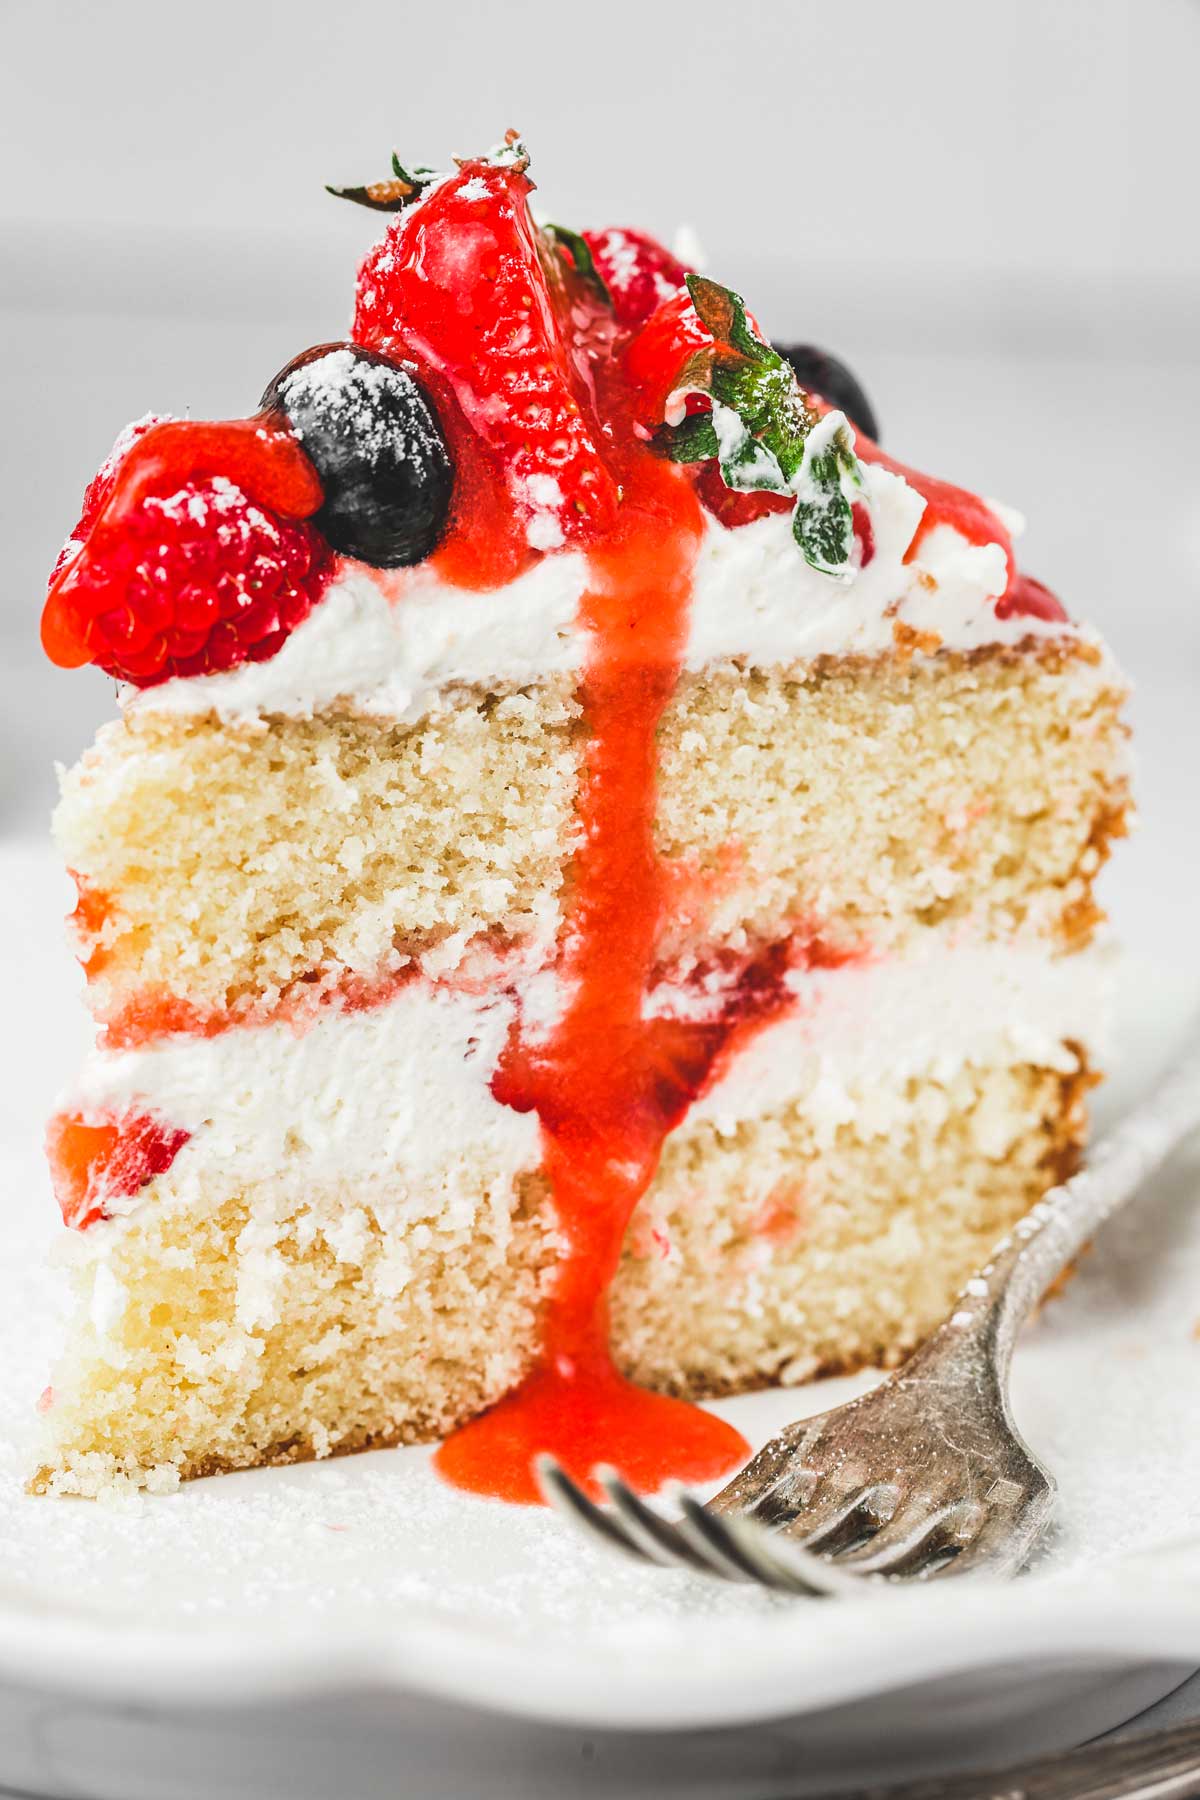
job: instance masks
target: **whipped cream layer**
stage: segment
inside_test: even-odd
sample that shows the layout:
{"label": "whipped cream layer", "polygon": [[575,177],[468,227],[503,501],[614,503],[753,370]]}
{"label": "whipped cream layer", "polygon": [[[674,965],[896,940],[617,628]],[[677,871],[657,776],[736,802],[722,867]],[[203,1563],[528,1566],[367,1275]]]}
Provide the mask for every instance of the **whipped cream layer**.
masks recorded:
{"label": "whipped cream layer", "polygon": [[[528,1009],[509,993],[489,998],[416,981],[374,1011],[326,1012],[301,1035],[286,1023],[244,1028],[211,1039],[177,1038],[125,1053],[94,1052],[64,1105],[88,1113],[148,1112],[191,1133],[166,1178],[173,1196],[193,1200],[216,1169],[223,1194],[239,1183],[331,1183],[365,1190],[384,1187],[398,1223],[423,1217],[435,1188],[443,1211],[462,1189],[463,1227],[469,1227],[481,1166],[501,1186],[540,1163],[539,1122],[496,1101],[489,1086],[519,1005],[544,1027],[552,999],[541,976],[531,985]],[[1070,1042],[1094,1046],[1102,1040],[1110,954],[1102,948],[1063,958],[1033,945],[936,947],[916,956],[789,976],[793,1008],[756,1032],[695,1102],[688,1117],[729,1134],[744,1120],[797,1104],[811,1117],[820,1139],[853,1118],[861,1130],[883,1134],[895,1124],[909,1077],[946,1082],[963,1065],[1024,1062],[1066,1072],[1077,1066]],[[658,990],[654,1010],[695,1015],[695,993]],[[131,1212],[155,1195],[153,1183],[139,1195],[112,1203],[113,1212]],[[91,1228],[89,1239],[119,1229],[119,1219]]]}
{"label": "whipped cream layer", "polygon": [[[514,687],[583,669],[590,645],[577,617],[588,582],[588,559],[579,552],[552,553],[500,590],[476,591],[448,586],[429,565],[386,573],[348,562],[323,598],[272,658],[221,674],[175,680],[121,696],[125,707],[191,713],[214,711],[230,721],[274,713],[305,717],[337,700],[402,722],[423,716],[441,690],[459,685]],[[864,471],[875,553],[848,583],[818,572],[805,563],[792,536],[790,514],[774,514],[733,530],[709,516],[695,567],[685,668],[695,670],[735,657],[763,666],[823,655],[874,654],[894,647],[896,624],[936,636],[945,647],[962,650],[1072,632],[1071,626],[1020,616],[1000,621],[993,603],[1007,583],[1004,553],[997,544],[973,545],[948,525],[929,531],[912,563],[904,561],[926,503],[901,477],[869,464]]]}

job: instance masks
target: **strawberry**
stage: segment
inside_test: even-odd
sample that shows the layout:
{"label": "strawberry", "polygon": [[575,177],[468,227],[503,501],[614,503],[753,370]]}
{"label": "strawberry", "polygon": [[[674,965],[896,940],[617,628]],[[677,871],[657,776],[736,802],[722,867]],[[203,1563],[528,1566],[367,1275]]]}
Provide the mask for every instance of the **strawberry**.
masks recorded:
{"label": "strawberry", "polygon": [[50,1120],[46,1146],[53,1184],[65,1224],[80,1230],[110,1216],[109,1201],[134,1195],[153,1178],[167,1170],[191,1133],[163,1123],[150,1115],[131,1111],[121,1115],[62,1112]]}
{"label": "strawberry", "polygon": [[648,434],[654,432],[667,416],[672,395],[687,389],[688,371],[714,350],[714,338],[697,314],[689,293],[685,288],[661,304],[642,327],[625,344],[622,355],[624,377],[634,398],[634,417]]}
{"label": "strawberry", "polygon": [[575,314],[597,309],[531,220],[526,157],[515,139],[492,156],[464,160],[452,175],[419,183],[419,203],[403,194],[389,204],[408,204],[365,259],[359,272],[353,338],[366,347],[415,360],[450,389],[456,408],[443,416],[453,436],[456,413],[475,439],[469,455],[456,458],[457,466],[491,467],[503,487],[511,531],[525,553],[594,542],[611,530],[616,515],[617,485],[597,446],[599,432],[576,338]]}
{"label": "strawberry", "polygon": [[610,227],[582,234],[591,254],[597,271],[607,288],[617,322],[624,328],[641,326],[661,304],[670,299],[683,287],[688,270],[671,252],[647,234],[630,228]]}

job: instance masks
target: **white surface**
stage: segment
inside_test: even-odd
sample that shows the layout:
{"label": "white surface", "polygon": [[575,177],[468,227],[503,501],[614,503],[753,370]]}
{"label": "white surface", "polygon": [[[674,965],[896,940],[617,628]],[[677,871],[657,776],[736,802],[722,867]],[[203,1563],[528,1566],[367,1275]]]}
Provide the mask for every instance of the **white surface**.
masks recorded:
{"label": "white surface", "polygon": [[[551,1517],[459,1497],[438,1486],[421,1449],[196,1483],[173,1498],[102,1508],[30,1499],[21,1492],[29,1403],[44,1378],[56,1308],[53,1281],[37,1264],[50,1219],[34,1124],[50,1084],[84,1033],[53,921],[67,899],[48,852],[16,846],[0,871],[0,937],[25,949],[10,977],[8,1021],[16,1046],[3,1095],[3,1177],[9,1232],[0,1283],[3,1453],[0,1472],[0,1671],[15,1718],[24,1691],[66,1697],[102,1737],[108,1707],[135,1702],[184,1729],[179,1709],[271,1703],[243,1732],[279,1730],[292,1696],[327,1695],[329,1742],[342,1742],[372,1693],[395,1692],[398,1718],[420,1716],[420,1691],[577,1728],[692,1726],[807,1716],[811,1772],[852,1766],[838,1707],[854,1700],[855,1770],[955,1753],[986,1750],[999,1717],[1022,1718],[1026,1743],[1060,1741],[1115,1722],[1200,1654],[1200,1443],[1191,1427],[1200,1397],[1200,1223],[1195,1146],[1107,1231],[1065,1296],[1030,1335],[1017,1358],[1017,1419],[1062,1481],[1059,1531],[1036,1575],[1008,1588],[967,1583],[868,1597],[844,1608],[797,1606],[627,1566],[581,1543]],[[1199,873],[1195,848],[1170,833],[1191,815],[1189,765],[1177,757],[1190,725],[1164,689],[1156,699],[1173,755],[1153,769],[1159,830],[1126,852],[1138,875],[1122,905],[1130,952],[1112,1104],[1128,1099],[1168,1051],[1200,986],[1188,896]],[[755,1437],[854,1388],[846,1381],[787,1395],[750,1396],[719,1408]],[[1149,878],[1160,854],[1175,862],[1177,931],[1157,936]],[[405,1741],[375,1715],[363,1745]],[[945,1678],[956,1684],[951,1713],[926,1685]],[[710,1783],[711,1793],[739,1791],[727,1769]],[[546,1752],[543,1733],[521,1738],[529,1756]],[[926,1691],[897,1705],[898,1685]]]}

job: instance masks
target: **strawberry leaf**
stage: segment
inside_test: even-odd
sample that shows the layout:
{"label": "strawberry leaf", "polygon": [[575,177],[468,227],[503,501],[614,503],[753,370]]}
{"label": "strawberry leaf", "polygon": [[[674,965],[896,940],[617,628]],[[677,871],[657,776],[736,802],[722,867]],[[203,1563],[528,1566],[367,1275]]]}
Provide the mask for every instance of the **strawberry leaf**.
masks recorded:
{"label": "strawberry leaf", "polygon": [[596,264],[590,247],[582,236],[569,229],[553,223],[549,223],[542,227],[543,232],[560,252],[565,252],[567,262],[577,275],[591,287],[601,301],[611,309],[613,303],[611,294]]}

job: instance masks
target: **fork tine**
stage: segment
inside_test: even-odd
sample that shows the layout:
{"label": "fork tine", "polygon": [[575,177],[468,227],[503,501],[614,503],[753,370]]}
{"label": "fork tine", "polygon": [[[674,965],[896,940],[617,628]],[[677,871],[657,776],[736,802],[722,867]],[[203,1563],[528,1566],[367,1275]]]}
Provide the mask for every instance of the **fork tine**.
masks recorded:
{"label": "fork tine", "polygon": [[712,1559],[699,1549],[670,1522],[655,1512],[630,1489],[613,1468],[606,1466],[597,1468],[595,1475],[612,1505],[623,1529],[638,1546],[645,1558],[665,1567],[684,1567],[710,1574],[714,1572]]}
{"label": "fork tine", "polygon": [[839,1559],[840,1566],[860,1574],[917,1577],[924,1568],[951,1550],[959,1550],[978,1531],[985,1511],[978,1502],[960,1501],[937,1505],[917,1501],[903,1508],[862,1548],[849,1551]]}
{"label": "fork tine", "polygon": [[573,1519],[592,1535],[637,1561],[657,1560],[649,1557],[640,1543],[631,1538],[621,1523],[594,1503],[550,1454],[543,1454],[536,1459],[535,1472],[544,1494],[554,1510]]}
{"label": "fork tine", "polygon": [[820,1501],[812,1509],[801,1510],[791,1523],[788,1535],[806,1550],[828,1556],[850,1551],[864,1536],[874,1537],[894,1517],[900,1502],[900,1490],[892,1483],[881,1482],[855,1488]]}
{"label": "fork tine", "polygon": [[1050,1503],[1035,1496],[1027,1499],[1018,1513],[999,1507],[984,1507],[978,1526],[953,1559],[941,1568],[930,1571],[930,1580],[956,1574],[974,1573],[995,1576],[1015,1573],[1023,1564],[1041,1531]]}
{"label": "fork tine", "polygon": [[717,1516],[684,1491],[677,1496],[685,1517],[679,1529],[693,1531],[721,1558],[748,1572],[734,1579],[749,1579],[778,1591],[815,1598],[843,1595],[859,1585],[854,1578],[843,1576],[833,1565],[793,1545],[780,1542],[767,1529],[736,1515]]}

